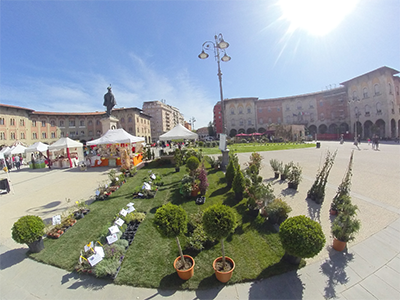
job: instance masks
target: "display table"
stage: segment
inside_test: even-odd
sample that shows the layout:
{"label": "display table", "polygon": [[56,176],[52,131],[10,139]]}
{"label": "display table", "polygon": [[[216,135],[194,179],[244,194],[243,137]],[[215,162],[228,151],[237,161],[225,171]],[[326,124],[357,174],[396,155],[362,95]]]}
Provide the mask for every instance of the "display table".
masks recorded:
{"label": "display table", "polygon": [[[121,166],[121,158],[119,157],[114,156],[108,157],[101,157],[97,155],[98,156],[87,156],[86,159],[88,165],[92,167],[108,166],[112,167]],[[131,159],[131,163],[135,166],[139,164],[143,159],[143,155],[141,154],[137,154],[132,158]]]}

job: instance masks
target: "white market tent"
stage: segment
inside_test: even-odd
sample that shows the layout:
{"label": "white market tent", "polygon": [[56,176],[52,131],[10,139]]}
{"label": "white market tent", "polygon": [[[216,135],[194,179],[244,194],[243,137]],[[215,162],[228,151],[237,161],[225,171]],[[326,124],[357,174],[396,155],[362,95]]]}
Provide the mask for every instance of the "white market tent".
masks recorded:
{"label": "white market tent", "polygon": [[16,154],[20,154],[25,153],[25,151],[26,147],[25,147],[20,144],[19,144],[13,148],[10,152],[9,154],[13,155]]}
{"label": "white market tent", "polygon": [[170,140],[189,139],[198,139],[198,134],[194,133],[186,128],[180,124],[177,124],[174,128],[167,132],[161,135],[160,135],[159,139],[162,141]]}
{"label": "white market tent", "polygon": [[31,152],[43,152],[47,151],[49,147],[48,145],[41,142],[36,142],[28,147],[25,151],[26,153]]}
{"label": "white market tent", "polygon": [[131,143],[144,142],[145,138],[141,137],[137,137],[130,134],[123,129],[121,127],[120,129],[108,130],[103,136],[98,139],[92,141],[88,141],[86,144],[89,146],[93,145],[108,144],[127,143]]}
{"label": "white market tent", "polygon": [[7,153],[10,148],[10,147],[7,146],[5,147],[4,148],[0,150],[0,153],[5,154]]}
{"label": "white market tent", "polygon": [[67,137],[63,137],[65,138],[61,138],[54,143],[49,146],[48,149],[48,150],[53,151],[59,150],[67,148],[82,148],[83,146],[83,144],[79,142],[73,140]]}

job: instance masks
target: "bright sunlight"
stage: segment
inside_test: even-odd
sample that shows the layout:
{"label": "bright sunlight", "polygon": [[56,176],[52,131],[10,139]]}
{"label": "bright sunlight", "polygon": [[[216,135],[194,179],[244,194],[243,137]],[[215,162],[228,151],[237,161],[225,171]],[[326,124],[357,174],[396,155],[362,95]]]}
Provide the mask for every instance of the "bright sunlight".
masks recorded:
{"label": "bright sunlight", "polygon": [[323,36],[330,32],[340,24],[347,14],[349,14],[356,6],[359,0],[279,0],[279,4],[282,10],[282,18],[287,20],[291,23],[288,32],[291,33],[298,29],[302,29],[313,35]]}

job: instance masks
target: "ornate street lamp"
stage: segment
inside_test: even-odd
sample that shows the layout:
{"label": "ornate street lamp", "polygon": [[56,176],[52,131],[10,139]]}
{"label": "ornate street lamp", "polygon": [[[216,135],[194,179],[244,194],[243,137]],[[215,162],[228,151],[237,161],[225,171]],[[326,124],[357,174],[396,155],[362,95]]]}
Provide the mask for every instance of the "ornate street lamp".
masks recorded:
{"label": "ornate street lamp", "polygon": [[[227,62],[231,60],[231,57],[227,55],[225,49],[229,47],[229,43],[224,40],[221,33],[214,36],[215,41],[207,41],[203,43],[202,48],[202,52],[197,56],[201,59],[205,59],[210,56],[205,52],[213,50],[215,59],[217,61],[218,71],[217,75],[219,80],[220,92],[221,109],[222,131],[223,134],[226,134],[226,129],[225,125],[223,96],[222,81],[222,75],[220,67],[220,61]],[[225,148],[226,151],[226,145]]]}
{"label": "ornate street lamp", "polygon": [[214,36],[214,41],[207,41],[203,43],[202,48],[202,52],[197,56],[201,59],[205,59],[209,57],[209,54],[206,53],[206,51],[214,50],[214,55],[216,62],[217,60],[218,71],[217,75],[219,80],[220,94],[221,107],[221,111],[222,131],[224,139],[220,139],[220,147],[222,154],[222,158],[221,169],[225,171],[229,161],[229,150],[226,146],[226,132],[224,110],[223,96],[222,81],[222,75],[220,67],[220,61],[227,62],[231,60],[231,57],[227,55],[225,49],[229,47],[229,43],[224,40],[221,33]]}

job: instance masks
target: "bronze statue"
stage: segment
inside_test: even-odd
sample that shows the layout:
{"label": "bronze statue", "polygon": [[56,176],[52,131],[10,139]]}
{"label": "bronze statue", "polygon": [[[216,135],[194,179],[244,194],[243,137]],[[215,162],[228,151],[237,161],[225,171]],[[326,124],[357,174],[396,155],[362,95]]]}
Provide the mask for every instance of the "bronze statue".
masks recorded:
{"label": "bronze statue", "polygon": [[112,108],[116,105],[116,102],[114,96],[111,91],[111,87],[107,87],[108,91],[104,96],[104,101],[103,105],[106,106],[107,110],[106,112],[106,116],[109,117],[111,116],[111,112]]}

